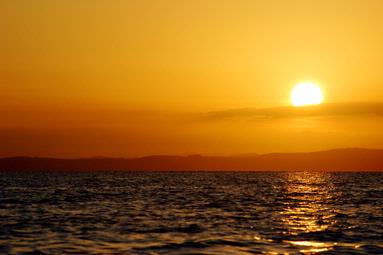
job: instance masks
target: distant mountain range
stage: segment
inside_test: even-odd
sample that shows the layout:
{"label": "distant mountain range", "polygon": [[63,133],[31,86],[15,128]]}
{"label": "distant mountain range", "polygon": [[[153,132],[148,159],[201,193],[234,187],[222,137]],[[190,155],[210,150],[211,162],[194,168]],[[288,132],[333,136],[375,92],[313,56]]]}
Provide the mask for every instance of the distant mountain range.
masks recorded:
{"label": "distant mountain range", "polygon": [[67,159],[49,158],[23,157],[0,158],[0,171],[295,171],[383,171],[383,150],[367,149],[337,149],[333,150],[305,153],[275,153],[259,155],[257,154],[247,154],[236,156],[202,156],[198,155],[184,156],[151,156],[136,158],[106,158],[102,157],[92,158]]}

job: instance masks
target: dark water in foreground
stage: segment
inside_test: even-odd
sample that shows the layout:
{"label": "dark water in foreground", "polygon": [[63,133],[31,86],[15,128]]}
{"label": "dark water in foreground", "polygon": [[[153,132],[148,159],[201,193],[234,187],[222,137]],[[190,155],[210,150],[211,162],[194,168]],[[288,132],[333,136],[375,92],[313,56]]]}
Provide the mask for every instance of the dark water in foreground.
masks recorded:
{"label": "dark water in foreground", "polygon": [[383,173],[316,173],[292,172],[288,173],[34,173],[0,173],[0,254],[229,254],[290,254],[311,253],[334,254],[383,254]]}

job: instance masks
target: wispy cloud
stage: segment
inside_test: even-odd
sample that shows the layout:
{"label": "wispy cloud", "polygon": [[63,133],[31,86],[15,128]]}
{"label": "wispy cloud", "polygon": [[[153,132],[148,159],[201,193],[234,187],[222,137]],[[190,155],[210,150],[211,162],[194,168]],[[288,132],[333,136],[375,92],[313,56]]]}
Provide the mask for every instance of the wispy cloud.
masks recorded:
{"label": "wispy cloud", "polygon": [[383,103],[339,103],[335,104],[327,104],[303,107],[286,107],[264,108],[244,108],[210,112],[203,114],[203,118],[210,120],[219,120],[237,118],[254,118],[259,119],[282,118],[305,117],[346,116],[374,115],[383,116]]}

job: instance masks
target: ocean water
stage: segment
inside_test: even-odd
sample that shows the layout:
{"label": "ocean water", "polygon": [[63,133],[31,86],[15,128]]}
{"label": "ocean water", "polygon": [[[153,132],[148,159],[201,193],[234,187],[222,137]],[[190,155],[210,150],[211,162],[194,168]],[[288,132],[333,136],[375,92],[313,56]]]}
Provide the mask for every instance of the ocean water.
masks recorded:
{"label": "ocean water", "polygon": [[383,254],[383,173],[331,173],[307,172],[237,173],[98,173],[0,173],[0,254],[236,254]]}

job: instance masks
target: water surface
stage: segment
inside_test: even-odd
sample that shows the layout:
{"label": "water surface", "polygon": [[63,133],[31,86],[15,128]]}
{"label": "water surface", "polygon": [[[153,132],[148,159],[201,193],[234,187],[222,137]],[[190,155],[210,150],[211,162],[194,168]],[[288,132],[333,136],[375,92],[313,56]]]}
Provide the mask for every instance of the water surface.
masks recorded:
{"label": "water surface", "polygon": [[335,254],[383,254],[383,173],[322,173],[318,172],[230,173],[42,173],[0,173],[0,253],[9,254],[260,254],[300,254],[304,253]]}

